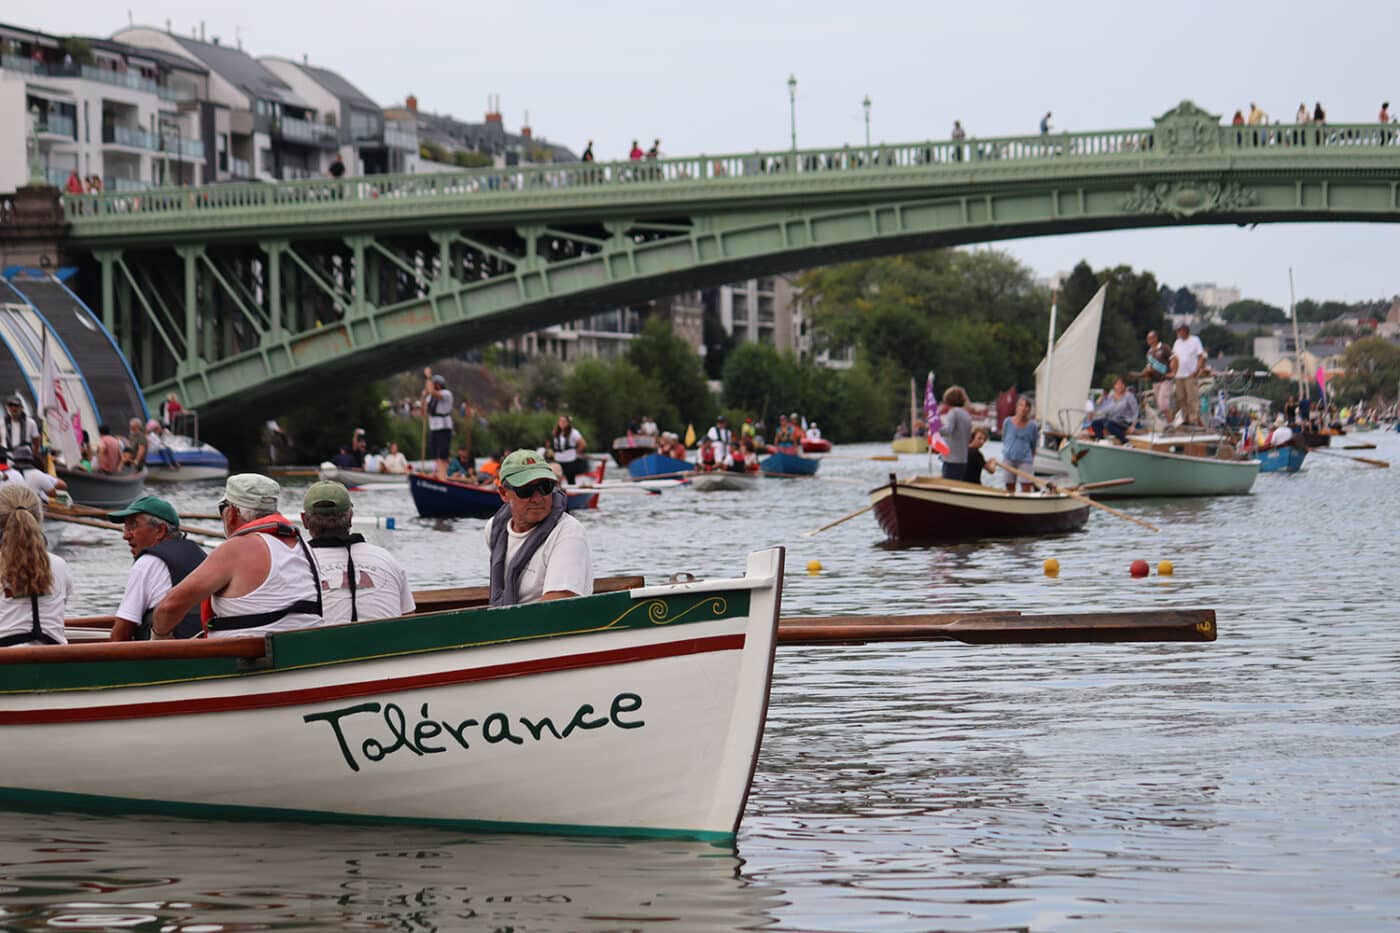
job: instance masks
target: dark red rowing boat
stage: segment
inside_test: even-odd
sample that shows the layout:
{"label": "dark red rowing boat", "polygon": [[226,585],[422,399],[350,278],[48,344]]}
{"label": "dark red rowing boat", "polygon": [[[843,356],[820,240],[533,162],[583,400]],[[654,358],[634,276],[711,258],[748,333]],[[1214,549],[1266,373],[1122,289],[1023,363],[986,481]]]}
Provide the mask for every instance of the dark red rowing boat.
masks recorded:
{"label": "dark red rowing boat", "polygon": [[969,540],[978,538],[1035,536],[1080,530],[1087,522],[1090,507],[1081,500],[1060,492],[1046,492],[1011,494],[1002,490],[971,483],[926,476],[895,480],[869,491],[870,501],[880,526],[891,540],[900,542]]}

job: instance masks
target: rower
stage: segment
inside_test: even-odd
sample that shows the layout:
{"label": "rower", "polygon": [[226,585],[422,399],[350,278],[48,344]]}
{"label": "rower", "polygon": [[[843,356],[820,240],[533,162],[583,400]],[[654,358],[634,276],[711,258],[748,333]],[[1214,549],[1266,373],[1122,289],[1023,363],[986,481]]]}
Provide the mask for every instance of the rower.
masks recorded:
{"label": "rower", "polygon": [[[123,537],[130,549],[134,562],[129,572],[123,599],[115,614],[116,618],[110,637],[110,641],[145,640],[151,637],[153,611],[168,592],[204,562],[206,555],[203,549],[189,540],[180,529],[179,515],[169,502],[154,496],[143,496],[124,509],[107,514],[108,520],[124,525]],[[198,607],[192,607],[175,627],[173,638],[191,638],[203,631]]]}
{"label": "rower", "polygon": [[593,591],[590,547],[582,525],[565,511],[567,501],[545,459],[533,450],[523,449],[509,454],[500,465],[497,487],[504,504],[486,524],[485,537],[490,557],[490,605],[494,607],[588,595]]}
{"label": "rower", "polygon": [[72,582],[66,562],[60,556],[47,552],[42,525],[42,506],[35,492],[23,483],[8,482],[0,486],[0,554],[5,558],[0,570],[0,648],[21,645],[67,644],[64,622],[66,604],[72,593]]}
{"label": "rower", "polygon": [[66,482],[37,467],[32,450],[27,444],[13,450],[11,456],[14,466],[11,476],[12,479],[21,478],[39,497],[42,503],[47,504],[50,500],[50,494],[56,490],[67,490]]}
{"label": "rower", "polygon": [[245,473],[229,476],[218,508],[227,539],[195,570],[169,592],[154,612],[153,638],[169,638],[180,620],[197,604],[207,601],[201,612],[206,633],[211,637],[263,634],[317,626],[322,622],[321,584],[310,550],[293,524],[277,510],[281,488],[275,481],[262,475]]}
{"label": "rower", "polygon": [[340,482],[322,481],[313,484],[305,493],[301,519],[310,536],[309,543],[318,568],[323,604],[323,617],[326,625],[412,615],[416,607],[404,568],[387,550],[366,542],[362,535],[352,532],[353,509],[348,490]]}

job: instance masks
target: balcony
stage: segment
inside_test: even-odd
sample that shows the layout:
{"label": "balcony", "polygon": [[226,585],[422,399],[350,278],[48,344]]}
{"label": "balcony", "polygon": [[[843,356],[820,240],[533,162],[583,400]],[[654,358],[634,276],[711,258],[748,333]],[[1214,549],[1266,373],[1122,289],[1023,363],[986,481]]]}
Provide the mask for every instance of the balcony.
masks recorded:
{"label": "balcony", "polygon": [[154,134],[136,127],[116,126],[104,126],[102,138],[104,143],[132,148],[156,151],[160,149],[159,138]]}
{"label": "balcony", "polygon": [[119,72],[88,65],[37,62],[30,58],[6,54],[0,57],[0,68],[39,76],[80,78],[154,94],[163,100],[174,101],[178,99],[176,91],[136,72]]}
{"label": "balcony", "polygon": [[177,157],[191,159],[197,161],[203,160],[205,156],[205,148],[202,140],[185,138],[174,134],[165,134],[161,150]]}
{"label": "balcony", "polygon": [[240,178],[250,178],[254,177],[250,161],[236,158],[229,158],[229,172],[232,176]]}
{"label": "balcony", "polygon": [[103,180],[104,191],[117,192],[130,192],[151,190],[155,188],[154,184],[136,179],[108,176]]}
{"label": "balcony", "polygon": [[279,136],[285,140],[313,145],[335,147],[338,143],[338,128],[306,120],[284,116],[273,124],[273,136]]}
{"label": "balcony", "polygon": [[57,136],[72,140],[76,140],[76,124],[74,118],[58,114],[50,114],[40,117],[36,126],[37,133],[41,136]]}
{"label": "balcony", "polygon": [[418,151],[418,138],[416,132],[408,131],[399,128],[386,125],[383,136],[385,147],[392,149],[414,151]]}

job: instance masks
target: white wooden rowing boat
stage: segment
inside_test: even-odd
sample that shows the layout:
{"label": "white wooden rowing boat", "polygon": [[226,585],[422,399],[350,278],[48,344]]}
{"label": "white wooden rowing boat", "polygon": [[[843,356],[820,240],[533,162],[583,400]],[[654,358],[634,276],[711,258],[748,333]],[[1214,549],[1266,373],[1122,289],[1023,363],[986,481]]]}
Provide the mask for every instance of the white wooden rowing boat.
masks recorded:
{"label": "white wooden rowing boat", "polygon": [[742,473],[724,470],[718,470],[711,472],[697,472],[691,479],[691,484],[697,492],[708,492],[723,491],[744,492],[757,490],[761,474],[756,471]]}
{"label": "white wooden rowing boat", "polygon": [[0,653],[0,745],[5,751],[0,806],[332,822],[403,822],[500,831],[733,838],[749,789],[765,718],[780,597],[784,552],[777,548],[750,554],[744,578],[673,584],[500,609],[462,610],[247,638],[7,648]]}

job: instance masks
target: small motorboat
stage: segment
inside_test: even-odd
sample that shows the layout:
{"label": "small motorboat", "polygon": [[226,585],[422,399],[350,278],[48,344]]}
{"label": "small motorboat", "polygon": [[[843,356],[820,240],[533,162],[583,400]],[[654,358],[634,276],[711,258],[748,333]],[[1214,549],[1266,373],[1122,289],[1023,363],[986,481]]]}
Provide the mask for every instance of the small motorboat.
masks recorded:
{"label": "small motorboat", "polygon": [[148,476],[148,470],[130,471],[114,474],[107,474],[59,467],[56,471],[58,478],[67,483],[67,490],[74,503],[90,507],[115,510],[123,507],[145,494],[144,484]]}
{"label": "small motorboat", "polygon": [[1304,444],[1284,444],[1286,445],[1261,450],[1256,453],[1256,457],[1259,462],[1261,473],[1281,472],[1294,473],[1299,471],[1306,457],[1308,449]]}
{"label": "small motorboat", "polygon": [[759,462],[763,475],[781,477],[802,477],[814,475],[817,471],[820,464],[820,459],[801,456],[793,447],[776,448],[769,456]]}
{"label": "small motorboat", "polygon": [[[502,499],[493,483],[476,483],[453,479],[439,480],[431,474],[413,473],[408,475],[408,486],[419,516],[425,518],[490,518],[501,508]],[[607,463],[601,461],[596,470],[581,474],[576,479],[577,485],[562,487],[567,495],[567,511],[575,511],[598,508],[600,492],[592,488],[602,482]]]}
{"label": "small motorboat", "polygon": [[612,456],[618,466],[627,467],[634,461],[656,452],[656,438],[650,435],[634,434],[630,436],[622,436],[614,439],[611,450]]}
{"label": "small motorboat", "polygon": [[698,472],[690,480],[690,485],[698,492],[715,492],[720,491],[745,492],[757,490],[760,477],[759,471],[749,471],[715,470],[707,472]]}
{"label": "small motorboat", "polygon": [[695,466],[684,460],[656,453],[650,453],[627,463],[628,474],[635,480],[663,478],[673,478],[689,474],[695,470]]}
{"label": "small motorboat", "polygon": [[1036,536],[1077,531],[1086,524],[1090,507],[1083,500],[1061,492],[1013,493],[973,483],[922,475],[900,481],[892,476],[889,482],[870,491],[869,498],[878,522],[890,540],[898,542],[971,540],[983,538]]}
{"label": "small motorboat", "polygon": [[321,464],[318,472],[321,480],[337,481],[347,486],[370,486],[405,487],[408,483],[409,473],[374,472],[358,469],[339,467],[328,461]]}
{"label": "small motorboat", "polygon": [[226,478],[230,472],[227,457],[216,448],[189,435],[177,435],[165,432],[160,439],[165,450],[148,456],[146,464],[148,482],[185,482]]}
{"label": "small motorboat", "polygon": [[824,438],[816,438],[804,437],[801,443],[802,452],[808,454],[814,454],[829,453],[832,449],[832,445],[830,441]]}

